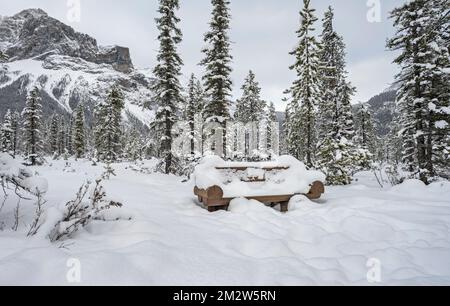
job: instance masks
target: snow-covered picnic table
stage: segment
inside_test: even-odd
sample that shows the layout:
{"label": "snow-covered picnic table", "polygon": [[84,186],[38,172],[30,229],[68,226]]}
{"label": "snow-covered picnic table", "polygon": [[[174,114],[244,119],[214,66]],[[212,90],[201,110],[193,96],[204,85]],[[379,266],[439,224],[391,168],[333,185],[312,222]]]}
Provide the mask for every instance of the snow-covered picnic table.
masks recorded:
{"label": "snow-covered picnic table", "polygon": [[276,204],[280,203],[282,211],[287,211],[287,205],[290,199],[296,195],[303,194],[307,196],[311,199],[318,199],[324,191],[324,187],[325,175],[318,171],[307,170],[304,164],[293,157],[289,156],[281,156],[270,162],[257,162],[253,163],[243,162],[227,162],[216,156],[209,156],[204,158],[196,168],[194,173],[195,187],[194,192],[200,201],[211,211],[228,207],[230,201],[236,198],[241,198],[253,199],[265,203],[272,204]]}

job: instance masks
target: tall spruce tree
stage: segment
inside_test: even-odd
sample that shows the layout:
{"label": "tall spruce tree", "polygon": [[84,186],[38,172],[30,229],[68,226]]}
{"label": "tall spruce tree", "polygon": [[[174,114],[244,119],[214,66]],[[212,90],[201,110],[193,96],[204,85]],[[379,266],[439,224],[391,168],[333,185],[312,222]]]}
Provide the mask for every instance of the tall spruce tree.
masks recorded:
{"label": "tall spruce tree", "polygon": [[[262,152],[263,144],[265,147],[266,139],[266,110],[267,102],[260,98],[261,89],[254,73],[250,70],[241,88],[242,90],[242,97],[237,100],[236,109],[234,116],[234,119],[240,123],[245,124],[245,125],[251,123],[250,130],[245,129],[245,148],[244,152],[235,153],[234,155],[244,155],[247,160],[259,161],[266,152]],[[237,140],[238,132],[235,128],[235,143],[237,146]],[[260,138],[261,135],[265,138]]]}
{"label": "tall spruce tree", "polygon": [[160,155],[164,162],[164,172],[168,174],[176,171],[174,164],[174,156],[172,150],[172,129],[174,124],[178,119],[177,108],[183,99],[181,93],[182,89],[179,81],[180,71],[183,64],[182,60],[177,50],[177,46],[182,40],[182,35],[181,30],[176,26],[181,20],[176,16],[176,12],[179,8],[179,0],[160,0],[158,12],[160,15],[156,20],[157,26],[159,33],[158,39],[160,44],[157,60],[158,64],[153,70],[156,80],[153,89],[155,93],[155,98],[158,103],[159,107],[157,111],[155,125],[158,135],[161,135],[160,141]]}
{"label": "tall spruce tree", "polygon": [[1,148],[3,152],[7,153],[12,154],[13,150],[14,142],[13,118],[13,117],[11,112],[9,108],[4,116],[0,131],[1,139]]}
{"label": "tall spruce tree", "polygon": [[430,112],[430,133],[431,145],[428,145],[427,157],[432,160],[428,161],[432,166],[434,174],[440,177],[450,179],[450,110],[450,42],[450,7],[447,0],[431,0],[429,4],[431,12],[430,15],[431,20],[428,27],[428,35],[427,39],[430,43],[431,49],[430,57],[431,65],[428,74],[430,82],[426,92],[432,102],[428,105]]}
{"label": "tall spruce tree", "polygon": [[8,70],[7,66],[2,63],[4,63],[8,61],[9,57],[4,53],[0,50],[0,71],[2,70],[6,71]]}
{"label": "tall spruce tree", "polygon": [[243,123],[254,122],[260,122],[264,117],[266,109],[266,102],[262,100],[260,95],[261,91],[259,84],[256,80],[255,74],[251,71],[250,71],[244,82],[241,88],[242,90],[242,97],[237,101],[236,110],[234,116],[236,120]]}
{"label": "tall spruce tree", "polygon": [[15,158],[19,150],[19,134],[20,136],[19,127],[20,116],[19,112],[15,111],[12,115],[11,125],[12,133],[12,150],[11,155]]}
{"label": "tall spruce tree", "polygon": [[197,80],[194,74],[192,74],[188,84],[188,88],[187,90],[188,94],[186,100],[186,107],[184,119],[187,121],[189,128],[190,145],[191,149],[191,154],[194,155],[195,153],[195,140],[197,135],[195,135],[195,126],[197,117],[202,117],[205,100],[204,93],[200,80]]}
{"label": "tall spruce tree", "polygon": [[400,114],[397,112],[394,113],[394,118],[391,124],[389,134],[385,137],[387,138],[385,152],[386,150],[386,161],[396,167],[400,165],[403,160],[403,140],[401,132],[400,134],[401,128],[400,119],[399,121]]}
{"label": "tall spruce tree", "polygon": [[342,37],[338,35],[334,28],[334,12],[331,5],[325,13],[323,20],[323,31],[321,35],[321,42],[322,48],[320,52],[320,82],[321,98],[319,104],[318,126],[320,139],[324,139],[327,137],[335,138],[339,132],[339,122],[338,124],[340,102],[339,97],[340,84],[345,68],[344,49],[344,45]]}
{"label": "tall spruce tree", "polygon": [[351,102],[351,98],[355,90],[351,84],[347,81],[347,73],[345,69],[346,64],[345,57],[345,45],[343,39],[334,29],[333,23],[334,19],[333,9],[329,7],[323,19],[323,31],[321,35],[321,40],[322,49],[320,53],[321,66],[320,69],[320,85],[321,97],[319,105],[318,123],[319,137],[317,156],[317,165],[321,170],[327,174],[327,183],[335,185],[343,185],[351,183],[351,176],[358,166],[356,165],[363,163],[367,155],[357,148],[353,142],[355,134],[354,123]]}
{"label": "tall spruce tree", "polygon": [[38,87],[34,87],[32,91],[29,93],[26,101],[26,105],[23,111],[22,115],[24,119],[24,145],[26,152],[26,158],[30,165],[35,165],[38,163],[41,156],[43,147],[42,138],[42,108],[40,95]]}
{"label": "tall spruce tree", "polygon": [[223,129],[223,135],[224,155],[226,151],[226,134],[225,130],[226,122],[230,117],[229,107],[232,88],[232,82],[230,76],[232,70],[231,66],[232,57],[230,53],[231,46],[228,32],[230,28],[230,22],[231,16],[229,6],[231,1],[225,0],[212,0],[213,9],[210,24],[209,22],[210,29],[204,36],[204,40],[207,45],[202,51],[204,53],[204,57],[200,64],[205,68],[205,74],[203,77],[205,88],[205,92],[207,96],[207,101],[204,110],[204,119],[208,122],[217,122],[221,124]]}
{"label": "tall spruce tree", "polygon": [[269,151],[273,151],[275,145],[276,145],[273,141],[274,134],[275,132],[273,128],[273,124],[278,124],[277,112],[276,111],[275,106],[273,102],[269,102],[267,108],[266,112],[267,130],[267,135],[266,133],[267,139],[267,148]]}
{"label": "tall spruce tree", "polygon": [[144,152],[144,146],[145,146],[141,135],[137,129],[132,127],[129,127],[126,131],[125,144],[124,149],[125,157],[130,161],[135,161],[140,160],[143,158]]}
{"label": "tall spruce tree", "polygon": [[[355,136],[355,127],[354,122],[353,109],[351,103],[351,99],[354,94],[357,90],[346,80],[346,76],[344,73],[340,81],[338,95],[338,99],[340,104],[338,110],[339,108],[339,115],[338,119],[339,133],[341,138],[345,138],[347,141],[352,142]],[[353,148],[349,148],[350,151]]]}
{"label": "tall spruce tree", "polygon": [[107,162],[114,162],[118,160],[121,152],[121,141],[122,131],[121,127],[122,117],[122,113],[124,106],[124,98],[121,90],[117,86],[113,86],[104,102],[100,103],[96,106],[95,115],[96,119],[95,140],[97,156],[100,160]]}
{"label": "tall spruce tree", "polygon": [[369,150],[371,154],[376,155],[378,150],[377,145],[377,137],[373,119],[371,112],[366,104],[359,105],[357,110],[355,124],[356,122],[356,135],[355,140],[358,145],[365,149]]}
{"label": "tall spruce tree", "polygon": [[448,165],[448,134],[449,116],[448,111],[449,99],[448,78],[449,72],[449,59],[448,40],[449,18],[448,3],[443,0],[413,0],[406,3],[392,11],[391,17],[397,30],[396,34],[388,42],[387,46],[392,50],[399,51],[400,55],[393,61],[401,67],[401,71],[397,76],[397,80],[401,86],[397,94],[397,102],[401,116],[399,120],[403,145],[403,161],[407,169],[426,183],[430,182],[436,174],[436,164]]}
{"label": "tall spruce tree", "polygon": [[296,32],[299,40],[298,46],[290,54],[295,56],[295,64],[289,67],[297,73],[297,78],[288,91],[291,95],[291,100],[289,106],[289,121],[287,126],[288,134],[287,140],[289,152],[297,158],[305,162],[308,167],[314,167],[315,164],[317,136],[316,131],[316,121],[317,107],[319,103],[319,73],[320,63],[319,58],[320,46],[313,33],[315,28],[313,26],[317,19],[314,14],[315,10],[310,7],[310,0],[304,0],[304,7],[300,14],[302,16],[300,29]]}
{"label": "tall spruce tree", "polygon": [[59,132],[59,127],[60,119],[58,115],[54,114],[53,115],[50,121],[50,125],[48,141],[49,148],[52,155],[58,154],[59,150],[58,144]]}
{"label": "tall spruce tree", "polygon": [[72,156],[73,154],[73,143],[74,125],[74,117],[72,116],[70,116],[67,123],[66,138],[66,144],[65,144],[67,152],[67,155]]}
{"label": "tall spruce tree", "polygon": [[67,149],[66,145],[67,141],[66,142],[67,134],[67,129],[66,118],[63,116],[59,116],[58,131],[58,135],[57,139],[58,143],[58,155],[61,156],[67,153]]}
{"label": "tall spruce tree", "polygon": [[81,158],[85,156],[86,150],[86,142],[85,119],[84,108],[83,104],[80,104],[75,111],[74,127],[73,138],[73,149],[76,158]]}

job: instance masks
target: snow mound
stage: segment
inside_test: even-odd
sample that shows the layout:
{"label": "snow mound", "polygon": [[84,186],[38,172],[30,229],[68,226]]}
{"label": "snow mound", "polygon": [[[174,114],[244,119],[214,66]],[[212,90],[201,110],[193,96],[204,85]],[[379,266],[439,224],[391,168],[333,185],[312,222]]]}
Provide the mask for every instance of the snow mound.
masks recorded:
{"label": "snow mound", "polygon": [[289,212],[294,211],[306,211],[319,207],[319,205],[311,201],[310,199],[303,195],[297,195],[293,197],[292,197],[289,203]]}
{"label": "snow mound", "polygon": [[45,178],[37,177],[31,177],[23,180],[22,181],[22,185],[28,190],[34,194],[42,194],[47,192],[48,190],[48,182]]}
{"label": "snow mound", "polygon": [[393,189],[390,190],[397,192],[423,192],[426,188],[426,186],[422,181],[414,179],[410,179],[412,180],[407,180],[401,184],[398,185],[391,188]]}
{"label": "snow mound", "polygon": [[[313,171],[307,170],[305,165],[293,157],[289,156],[283,156],[277,157],[274,161],[254,163],[236,162],[226,162],[222,159],[216,156],[209,156],[204,158],[196,168],[193,175],[195,184],[199,189],[206,189],[215,185],[221,187],[224,192],[224,197],[256,196],[271,195],[300,194],[307,194],[310,190],[310,186],[313,182],[318,181],[324,182],[326,178],[324,174],[318,171]],[[265,181],[259,182],[249,182],[243,181],[244,176],[261,178],[265,177]],[[237,168],[235,167],[247,168],[246,171],[222,170],[216,168]],[[264,168],[289,168],[285,170],[264,171]]]}
{"label": "snow mound", "polygon": [[234,199],[230,202],[229,211],[233,213],[244,214],[263,213],[267,213],[275,212],[274,210],[259,202],[254,200],[248,200],[244,198],[238,198]]}
{"label": "snow mound", "polygon": [[10,155],[6,154],[0,153],[0,177],[10,178],[19,176],[20,172],[20,168],[19,165]]}
{"label": "snow mound", "polygon": [[414,179],[410,179],[412,180],[407,180],[403,183],[393,187],[390,190],[395,193],[402,194],[407,194],[411,196],[420,197],[430,197],[434,195],[434,194],[439,195],[443,197],[450,198],[450,182],[446,181],[435,182],[427,186],[422,181]]}

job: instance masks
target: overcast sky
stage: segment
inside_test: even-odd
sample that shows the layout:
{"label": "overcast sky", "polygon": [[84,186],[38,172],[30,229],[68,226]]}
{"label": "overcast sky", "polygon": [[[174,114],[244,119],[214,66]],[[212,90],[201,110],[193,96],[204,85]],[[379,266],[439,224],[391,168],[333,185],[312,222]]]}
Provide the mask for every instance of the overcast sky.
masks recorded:
{"label": "overcast sky", "polygon": [[[234,99],[240,96],[240,87],[250,68],[254,71],[262,88],[262,98],[275,102],[279,110],[283,110],[282,92],[289,87],[295,76],[288,68],[293,62],[293,58],[288,54],[296,44],[296,31],[299,26],[299,14],[303,1],[299,0],[231,0],[232,28],[230,35],[232,40]],[[120,45],[129,47],[134,64],[138,68],[149,68],[154,66],[158,44],[156,39],[157,33],[154,21],[158,4],[158,0],[81,0],[81,22],[69,22],[67,18],[68,7],[73,0],[0,0],[0,15],[9,16],[27,8],[41,8],[52,16],[72,26],[78,31],[89,34],[98,40],[99,45]],[[370,8],[376,0],[311,0],[312,6],[317,9],[316,15],[320,19],[316,27],[317,31],[321,31],[321,20],[324,12],[329,4],[335,8],[335,28],[344,38],[347,45],[347,59],[350,79],[358,90],[353,102],[366,101],[386,88],[392,83],[397,67],[391,63],[395,55],[385,49],[385,40],[393,34],[392,22],[388,20],[388,12],[404,0],[380,0],[381,8],[380,22],[369,22],[367,16]],[[202,69],[198,64],[202,57],[200,50],[203,46],[203,33],[207,31],[211,7],[210,0],[180,0],[181,7],[178,15],[182,19],[181,26],[184,36],[180,49],[184,62],[182,81],[184,85],[192,72],[201,75]]]}

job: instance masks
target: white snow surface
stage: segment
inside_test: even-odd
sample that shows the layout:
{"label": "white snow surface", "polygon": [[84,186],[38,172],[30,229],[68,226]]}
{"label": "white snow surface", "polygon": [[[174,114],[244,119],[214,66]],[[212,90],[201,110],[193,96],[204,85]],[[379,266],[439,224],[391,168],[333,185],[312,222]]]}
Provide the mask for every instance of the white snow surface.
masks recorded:
{"label": "white snow surface", "polygon": [[357,181],[352,186],[327,188],[327,192],[319,202],[312,202],[300,195],[291,200],[289,212],[285,214],[256,202],[243,199],[234,199],[229,211],[209,213],[198,204],[192,192],[193,182],[183,183],[179,177],[137,172],[126,164],[113,164],[117,174],[104,184],[108,197],[121,201],[125,206],[118,212],[109,212],[108,220],[121,219],[113,222],[96,221],[63,243],[51,244],[46,236],[60,216],[60,207],[73,198],[77,189],[87,179],[93,180],[103,172],[103,164],[93,167],[90,162],[71,160],[69,166],[63,161],[55,161],[50,165],[31,169],[49,180],[44,226],[35,238],[26,238],[27,226],[31,222],[35,208],[32,201],[22,201],[20,209],[21,220],[18,232],[11,231],[13,211],[17,201],[11,194],[0,213],[0,270],[0,285],[71,285],[66,277],[71,270],[73,261],[80,263],[81,285],[372,285],[367,281],[368,259],[378,259],[381,264],[381,285],[413,285],[450,284],[450,182],[441,182],[426,186],[418,181],[408,181],[396,187],[380,188],[372,174],[364,172],[357,175]]}
{"label": "white snow surface", "polygon": [[[310,186],[313,182],[318,181],[324,182],[326,177],[323,173],[316,171],[308,171],[303,163],[290,156],[283,156],[277,157],[274,161],[254,163],[238,162],[226,162],[219,157],[215,156],[206,156],[195,169],[194,176],[194,181],[196,186],[201,189],[206,189],[213,186],[218,186],[222,188],[225,197],[255,196],[274,195],[301,194],[307,194],[310,190]],[[234,173],[234,171],[222,170],[217,169],[217,167],[250,167],[243,173]],[[245,182],[240,179],[248,177],[266,178],[264,182]],[[288,168],[287,170],[265,171],[262,168],[281,167]]]}

